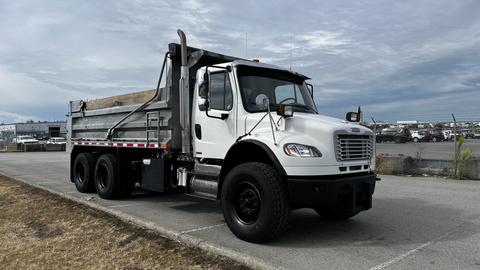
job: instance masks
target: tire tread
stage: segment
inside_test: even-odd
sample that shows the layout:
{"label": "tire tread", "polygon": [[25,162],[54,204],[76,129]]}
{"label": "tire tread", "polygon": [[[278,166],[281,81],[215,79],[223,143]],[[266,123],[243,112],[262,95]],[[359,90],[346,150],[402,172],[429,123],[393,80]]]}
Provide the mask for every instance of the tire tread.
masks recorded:
{"label": "tire tread", "polygon": [[75,166],[78,160],[85,157],[87,168],[86,168],[88,172],[87,171],[88,176],[87,183],[87,187],[84,189],[79,188],[74,178],[74,182],[77,188],[77,190],[83,193],[87,193],[94,192],[95,190],[95,183],[94,185],[95,179],[94,177],[95,173],[96,157],[94,154],[87,152],[83,152],[85,153],[79,153],[76,158],[75,161],[74,166]]}
{"label": "tire tread", "polygon": [[[251,236],[244,235],[240,232],[236,232],[235,229],[229,226],[233,233],[237,235],[240,238],[244,240],[257,243],[261,243],[269,241],[276,237],[287,228],[290,209],[288,201],[288,196],[284,185],[279,174],[274,168],[267,164],[259,162],[250,162],[241,164],[231,170],[241,170],[245,169],[248,171],[253,171],[259,174],[261,178],[260,181],[264,181],[265,187],[271,191],[273,208],[270,213],[272,218],[271,226],[260,235]],[[228,182],[223,188],[222,194],[226,194]],[[228,210],[224,208],[224,215]],[[224,201],[222,197],[222,205]],[[222,207],[226,207],[223,204]]]}

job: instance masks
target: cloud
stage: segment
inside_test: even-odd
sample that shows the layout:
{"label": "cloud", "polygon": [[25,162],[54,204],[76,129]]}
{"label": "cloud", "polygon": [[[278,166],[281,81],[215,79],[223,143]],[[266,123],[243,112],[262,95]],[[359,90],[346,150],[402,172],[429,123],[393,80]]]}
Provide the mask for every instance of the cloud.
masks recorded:
{"label": "cloud", "polygon": [[477,103],[480,98],[480,4],[476,1],[455,1],[439,0],[390,2],[336,1],[320,3],[313,1],[292,2],[286,1],[259,1],[249,0],[232,2],[172,1],[137,0],[99,1],[88,0],[75,3],[49,0],[38,2],[20,0],[3,2],[0,6],[0,37],[0,111],[4,112],[0,119],[6,119],[5,112],[41,118],[63,118],[69,99],[89,99],[151,88],[155,86],[162,58],[169,42],[178,42],[176,29],[181,28],[186,32],[189,45],[241,57],[252,58],[293,69],[312,77],[316,101],[322,113],[343,118],[345,112],[361,104],[367,114],[390,120],[405,116],[405,105],[414,104],[408,111],[412,116],[448,119],[451,112],[459,111],[464,117],[478,117]]}
{"label": "cloud", "polygon": [[18,123],[25,122],[31,120],[32,120],[36,121],[41,120],[35,116],[31,116],[23,115],[15,113],[3,111],[0,111],[0,124],[13,123]]}

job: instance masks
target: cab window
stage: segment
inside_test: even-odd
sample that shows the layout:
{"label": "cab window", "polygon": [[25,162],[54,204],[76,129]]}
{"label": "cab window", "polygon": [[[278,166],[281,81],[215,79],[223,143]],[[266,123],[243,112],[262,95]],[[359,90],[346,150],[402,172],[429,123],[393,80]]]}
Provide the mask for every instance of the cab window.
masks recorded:
{"label": "cab window", "polygon": [[210,82],[211,86],[209,95],[210,109],[223,110],[228,111],[232,109],[233,103],[233,99],[232,90],[229,78],[229,75],[225,72],[216,72],[210,74]]}
{"label": "cab window", "polygon": [[302,94],[298,88],[295,84],[284,84],[286,85],[281,85],[276,87],[275,89],[275,93],[276,103],[279,104],[279,103],[286,104],[305,104]]}

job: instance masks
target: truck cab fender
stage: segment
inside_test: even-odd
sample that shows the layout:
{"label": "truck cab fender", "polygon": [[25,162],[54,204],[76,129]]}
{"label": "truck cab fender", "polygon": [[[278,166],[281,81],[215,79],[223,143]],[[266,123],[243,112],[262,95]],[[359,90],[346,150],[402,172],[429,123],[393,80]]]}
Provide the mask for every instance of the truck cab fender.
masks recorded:
{"label": "truck cab fender", "polygon": [[230,170],[236,166],[243,163],[248,162],[260,162],[265,163],[275,168],[281,176],[280,180],[285,182],[285,178],[286,174],[285,170],[274,153],[272,151],[266,144],[257,140],[246,139],[235,143],[231,146],[226,155],[223,161],[221,171],[220,171],[218,187],[217,198],[220,198],[221,194],[222,186],[224,180]]}

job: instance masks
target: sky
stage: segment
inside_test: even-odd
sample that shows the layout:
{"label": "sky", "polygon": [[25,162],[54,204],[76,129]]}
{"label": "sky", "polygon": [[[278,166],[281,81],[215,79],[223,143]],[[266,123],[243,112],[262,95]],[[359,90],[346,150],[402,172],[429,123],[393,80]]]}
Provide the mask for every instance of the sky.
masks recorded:
{"label": "sky", "polygon": [[372,117],[378,121],[414,120],[425,121],[449,121],[453,112],[459,120],[480,121],[480,1],[446,0],[380,1],[202,1],[198,0],[180,1],[106,0],[102,1],[0,0],[0,123],[22,122],[28,120],[64,120],[69,100],[90,99],[154,88],[168,42],[178,42],[176,29],[181,28],[186,32],[188,45],[239,57],[258,58],[264,62],[286,67],[311,77],[317,106],[321,114],[343,118],[346,112],[361,106],[367,121]]}

